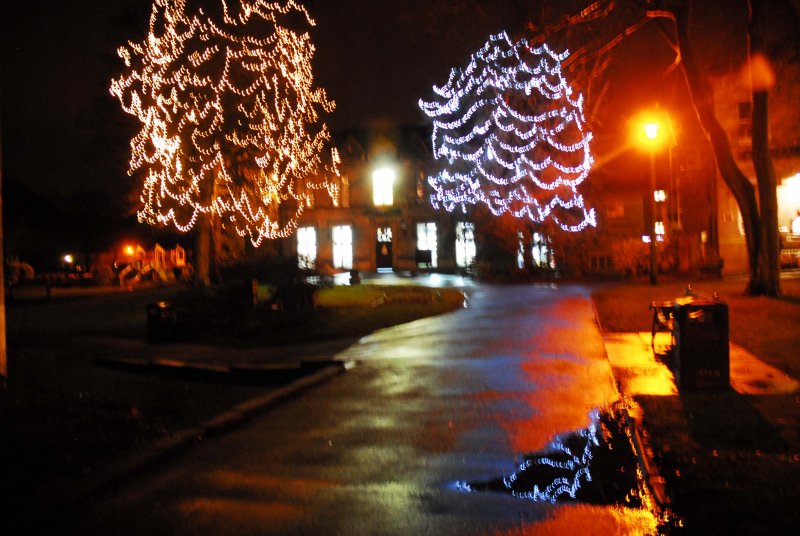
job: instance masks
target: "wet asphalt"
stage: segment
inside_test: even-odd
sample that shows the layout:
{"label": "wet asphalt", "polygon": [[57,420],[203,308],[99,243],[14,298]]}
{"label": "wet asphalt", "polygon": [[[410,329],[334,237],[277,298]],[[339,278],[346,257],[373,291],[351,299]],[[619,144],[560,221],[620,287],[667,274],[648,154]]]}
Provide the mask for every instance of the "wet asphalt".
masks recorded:
{"label": "wet asphalt", "polygon": [[619,397],[593,313],[588,289],[579,285],[467,286],[468,306],[455,312],[383,330],[360,340],[336,357],[355,364],[346,372],[277,405],[244,426],[214,438],[156,470],[142,474],[78,512],[71,532],[83,534],[520,534],[642,534],[652,529],[656,520],[648,510],[572,502],[538,502],[496,493],[467,493],[458,489],[457,482],[493,479],[514,472],[525,454],[543,450],[556,435],[587,427],[592,410],[607,407]]}

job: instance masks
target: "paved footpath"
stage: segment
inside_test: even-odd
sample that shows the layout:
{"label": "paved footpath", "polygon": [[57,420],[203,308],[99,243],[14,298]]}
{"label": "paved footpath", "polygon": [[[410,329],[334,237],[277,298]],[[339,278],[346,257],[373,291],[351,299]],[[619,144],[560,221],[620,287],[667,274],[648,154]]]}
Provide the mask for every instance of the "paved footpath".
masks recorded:
{"label": "paved footpath", "polygon": [[590,504],[535,502],[496,493],[465,493],[455,484],[465,480],[484,480],[508,475],[515,471],[524,454],[542,450],[558,434],[583,429],[590,421],[590,413],[617,400],[618,394],[585,286],[482,286],[471,289],[469,308],[387,329],[368,336],[336,357],[356,364],[345,373],[276,406],[244,427],[208,441],[156,472],[149,473],[76,514],[79,534],[509,534],[644,533],[656,523],[650,510]]}
{"label": "paved footpath", "polygon": [[[615,376],[623,393],[629,396],[644,395],[678,395],[674,375],[667,366],[655,358],[654,347],[658,352],[671,345],[670,334],[661,332],[656,334],[653,341],[651,333],[604,333],[604,344]],[[768,395],[796,393],[800,389],[800,383],[783,372],[771,366],[736,344],[730,343],[729,347],[730,379],[731,388],[737,393],[745,395]]]}

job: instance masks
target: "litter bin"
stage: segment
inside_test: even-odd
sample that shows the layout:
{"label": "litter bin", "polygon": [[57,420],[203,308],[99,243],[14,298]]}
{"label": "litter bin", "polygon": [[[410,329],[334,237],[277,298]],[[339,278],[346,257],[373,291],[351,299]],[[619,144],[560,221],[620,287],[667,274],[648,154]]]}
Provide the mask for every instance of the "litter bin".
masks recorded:
{"label": "litter bin", "polygon": [[174,337],[176,324],[176,314],[172,306],[168,302],[162,301],[155,303],[150,303],[146,305],[147,319],[147,337],[150,342],[161,342],[170,340]]}
{"label": "litter bin", "polygon": [[716,299],[692,295],[676,299],[673,304],[674,372],[678,389],[686,391],[713,390],[727,389],[730,384],[729,353],[729,320],[727,304]]}

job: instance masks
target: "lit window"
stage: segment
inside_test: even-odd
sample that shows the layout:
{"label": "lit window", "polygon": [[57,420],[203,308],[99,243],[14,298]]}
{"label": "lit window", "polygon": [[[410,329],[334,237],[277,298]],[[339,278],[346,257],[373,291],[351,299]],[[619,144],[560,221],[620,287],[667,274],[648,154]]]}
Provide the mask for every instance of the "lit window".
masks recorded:
{"label": "lit window", "polygon": [[546,235],[538,233],[533,233],[532,242],[532,259],[534,266],[541,268],[555,269],[555,260],[552,248],[551,247],[551,239]]}
{"label": "lit window", "polygon": [[300,268],[311,269],[315,267],[317,251],[316,229],[312,227],[302,227],[297,229],[297,241],[298,263]]}
{"label": "lit window", "polygon": [[473,263],[476,255],[476,249],[474,235],[474,224],[469,222],[457,222],[456,227],[456,262],[458,267],[468,267]]}
{"label": "lit window", "polygon": [[[534,267],[548,269],[555,269],[556,266],[553,251],[551,247],[551,239],[546,235],[535,232],[532,235],[530,244],[531,260]],[[525,255],[525,244],[523,232],[518,232],[518,245],[517,262],[520,269],[524,268],[525,262],[524,253]]]}
{"label": "lit window", "polygon": [[392,242],[392,229],[389,227],[381,227],[377,229],[377,242],[387,243]]}
{"label": "lit window", "polygon": [[[417,250],[424,252],[430,252],[430,267],[435,268],[437,265],[437,236],[436,223],[433,222],[417,223]],[[427,259],[425,263],[427,265]]]}
{"label": "lit window", "polygon": [[353,252],[352,237],[352,228],[348,225],[342,226],[335,226],[332,231],[333,245],[333,264],[335,268],[352,269]]}
{"label": "lit window", "polygon": [[396,177],[394,170],[390,168],[381,168],[373,171],[373,198],[375,206],[391,206],[393,203],[393,185]]}

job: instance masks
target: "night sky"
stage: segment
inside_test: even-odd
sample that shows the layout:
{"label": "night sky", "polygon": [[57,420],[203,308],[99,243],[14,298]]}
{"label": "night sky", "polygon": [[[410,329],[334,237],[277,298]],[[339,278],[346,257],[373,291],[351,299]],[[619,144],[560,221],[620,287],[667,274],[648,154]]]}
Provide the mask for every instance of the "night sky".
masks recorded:
{"label": "night sky", "polygon": [[[140,40],[146,31],[151,2],[147,0],[81,0],[72,2],[3,2],[2,13],[2,111],[4,179],[22,183],[45,195],[101,190],[118,199],[130,190],[131,183],[126,174],[128,141],[137,125],[124,114],[108,92],[109,81],[124,67],[115,50],[128,39]],[[403,124],[424,124],[425,118],[418,109],[417,100],[430,94],[432,84],[445,82],[451,65],[463,64],[470,53],[482,44],[489,34],[503,29],[516,14],[511,6],[525,2],[484,1],[478,18],[474,10],[454,7],[472,3],[443,0],[437,9],[424,0],[310,0],[304,3],[318,24],[309,30],[316,46],[315,73],[316,83],[325,88],[338,107],[326,120],[332,128],[367,126],[382,121]]]}
{"label": "night sky", "polygon": [[[123,203],[134,184],[127,174],[128,141],[138,125],[125,115],[108,93],[109,80],[124,67],[114,51],[128,39],[139,40],[145,35],[151,2],[147,0],[78,0],[69,2],[4,2],[0,12],[2,51],[2,130],[4,181],[20,182],[41,195],[91,200],[86,191],[102,192],[112,203]],[[537,0],[305,0],[304,4],[318,24],[309,31],[316,46],[315,79],[337,103],[337,110],[325,120],[333,129],[387,122],[395,124],[424,124],[426,120],[417,107],[418,99],[430,97],[432,85],[445,83],[451,67],[464,65],[470,54],[482,45],[490,34],[505,29],[518,34],[543,10]],[[673,58],[654,26],[626,41],[616,66],[621,81],[606,98],[611,111],[601,125],[615,136],[624,128],[626,107],[651,104],[656,97],[685,103],[686,95],[677,90],[665,95],[664,68]],[[573,0],[552,3],[570,14],[588,2]],[[692,110],[685,105],[687,122],[691,121]],[[672,82],[680,78],[680,72],[669,75]],[[598,133],[598,149],[602,146],[602,133]]]}

